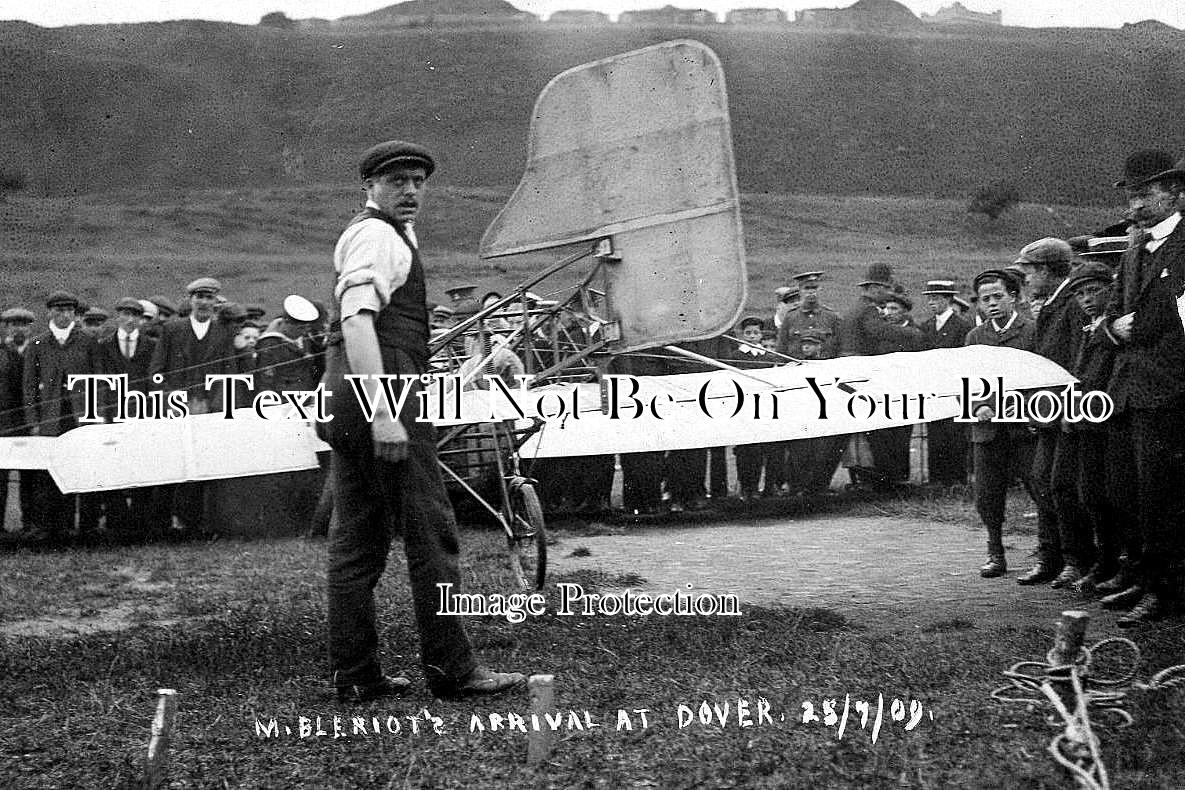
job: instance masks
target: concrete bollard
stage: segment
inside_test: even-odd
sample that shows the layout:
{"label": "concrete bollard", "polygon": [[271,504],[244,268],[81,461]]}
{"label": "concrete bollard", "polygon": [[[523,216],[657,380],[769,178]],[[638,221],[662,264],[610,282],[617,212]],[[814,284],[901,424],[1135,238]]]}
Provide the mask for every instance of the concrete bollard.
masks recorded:
{"label": "concrete bollard", "polygon": [[[531,712],[536,716],[538,721],[545,721],[545,715],[553,712],[555,707],[554,692],[554,675],[531,675],[528,680],[528,688],[530,699]],[[528,738],[528,764],[535,766],[546,760],[554,749],[555,733],[548,727],[541,727],[537,730],[531,729]]]}

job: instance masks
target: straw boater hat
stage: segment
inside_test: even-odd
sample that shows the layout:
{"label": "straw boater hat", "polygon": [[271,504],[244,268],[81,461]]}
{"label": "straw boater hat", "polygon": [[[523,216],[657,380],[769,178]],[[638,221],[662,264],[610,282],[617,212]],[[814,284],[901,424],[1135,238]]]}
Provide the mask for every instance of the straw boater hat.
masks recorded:
{"label": "straw boater hat", "polygon": [[927,281],[925,288],[922,292],[923,295],[938,295],[955,296],[958,292],[953,279],[936,279]]}

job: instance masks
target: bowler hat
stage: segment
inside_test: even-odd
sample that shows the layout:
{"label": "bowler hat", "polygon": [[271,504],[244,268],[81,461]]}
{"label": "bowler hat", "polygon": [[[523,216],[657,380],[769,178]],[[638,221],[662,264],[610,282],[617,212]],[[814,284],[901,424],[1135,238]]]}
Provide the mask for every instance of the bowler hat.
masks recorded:
{"label": "bowler hat", "polygon": [[1112,269],[1102,262],[1093,260],[1082,263],[1072,269],[1067,279],[1066,288],[1072,291],[1081,284],[1092,281],[1113,282],[1114,276]]}
{"label": "bowler hat", "polygon": [[1059,238],[1048,237],[1030,243],[1023,247],[1014,263],[1024,265],[1050,265],[1070,262],[1073,258],[1074,253],[1070,244]]}
{"label": "bowler hat", "polygon": [[77,308],[79,301],[75,295],[65,290],[56,290],[47,297],[46,304],[47,308],[58,306],[64,306],[73,308]]}
{"label": "bowler hat", "polygon": [[1168,178],[1176,178],[1185,179],[1185,171],[1179,167],[1170,154],[1161,150],[1149,149],[1134,152],[1125,159],[1123,178],[1113,184],[1117,188],[1132,188],[1142,186],[1152,182]]}
{"label": "bowler hat", "polygon": [[423,167],[427,176],[431,176],[435,168],[435,162],[428,150],[422,146],[407,141],[391,140],[371,147],[362,156],[359,165],[359,172],[363,180],[379,175],[384,171],[396,166],[416,166]]}
{"label": "bowler hat", "polygon": [[868,267],[865,279],[857,284],[861,287],[868,285],[879,284],[888,287],[892,287],[892,269],[888,264],[880,263],[874,263]]}

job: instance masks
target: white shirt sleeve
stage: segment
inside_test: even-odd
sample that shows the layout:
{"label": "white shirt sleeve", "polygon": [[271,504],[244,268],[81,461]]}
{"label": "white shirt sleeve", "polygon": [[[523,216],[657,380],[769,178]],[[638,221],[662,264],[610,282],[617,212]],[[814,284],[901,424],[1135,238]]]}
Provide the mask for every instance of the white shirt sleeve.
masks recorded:
{"label": "white shirt sleeve", "polygon": [[392,293],[406,282],[412,262],[412,251],[391,226],[381,220],[372,218],[361,221],[346,229],[339,240],[334,254],[335,268],[338,277],[334,293],[340,304],[340,315],[343,320],[364,310],[377,312],[388,304]]}

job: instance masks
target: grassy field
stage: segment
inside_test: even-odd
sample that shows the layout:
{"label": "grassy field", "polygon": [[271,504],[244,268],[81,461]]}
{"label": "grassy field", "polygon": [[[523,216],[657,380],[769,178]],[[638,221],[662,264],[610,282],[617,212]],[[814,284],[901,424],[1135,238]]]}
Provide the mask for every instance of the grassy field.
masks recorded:
{"label": "grassy field", "polygon": [[[7,242],[0,250],[0,264],[7,273],[2,293],[3,304],[24,304],[38,311],[47,292],[68,286],[90,301],[110,306],[121,295],[181,294],[185,283],[206,273],[221,278],[227,298],[244,302],[263,300],[275,311],[288,292],[326,299],[331,287],[331,252],[338,233],[359,206],[360,192],[350,186],[329,184],[316,187],[260,189],[142,190],[83,195],[68,200],[19,196],[0,206],[0,232]],[[966,284],[983,268],[1010,263],[1023,245],[1044,235],[1071,236],[1111,224],[1119,209],[1024,204],[995,222],[968,212],[962,200],[751,193],[743,196],[742,207],[748,263],[749,310],[773,314],[772,289],[800,270],[824,269],[829,277],[823,300],[843,311],[858,296],[855,287],[870,262],[888,262],[911,293],[918,295],[927,278],[949,274]],[[563,257],[563,251],[482,262],[475,253],[482,233],[508,196],[506,190],[442,186],[432,189],[419,232],[429,270],[429,297],[444,302],[443,289],[462,281],[504,291],[547,263]]]}
{"label": "grassy field", "polygon": [[[741,618],[534,617],[516,626],[494,616],[467,620],[475,644],[490,665],[557,675],[557,708],[565,714],[554,755],[537,769],[526,766],[526,734],[489,730],[491,714],[530,714],[526,695],[479,702],[437,702],[422,689],[401,555],[396,551],[379,595],[388,668],[406,668],[418,684],[407,698],[351,708],[332,701],[323,680],[324,544],[289,539],[0,555],[0,668],[6,680],[0,695],[0,786],[18,788],[132,787],[139,774],[158,686],[177,689],[180,709],[171,754],[171,787],[562,788],[936,788],[1069,787],[1070,781],[1043,751],[1053,732],[1036,711],[994,703],[987,694],[1003,682],[1000,672],[1019,659],[1042,657],[1051,643],[1049,622],[934,616],[921,628],[897,626],[890,617],[871,626],[848,621],[839,602],[829,609],[768,609],[746,606]],[[1185,770],[1184,696],[1179,690],[1132,694],[1133,728],[1102,733],[1103,753],[1115,788],[1174,788]],[[507,591],[502,544],[488,530],[464,534],[463,577],[471,591]],[[1185,631],[1178,622],[1140,637],[1145,660],[1139,676],[1181,660]],[[873,704],[865,727],[853,713],[841,738],[834,722],[801,723],[805,701],[823,716],[823,701],[847,696]],[[643,584],[645,579],[587,574],[569,578],[591,590]],[[890,715],[892,699],[919,702],[922,718],[910,732]],[[558,533],[554,552],[576,551],[587,528],[572,523]],[[700,703],[731,708],[727,723],[700,724]],[[916,519],[908,501],[875,502],[876,511]],[[747,700],[755,726],[737,726],[737,700]],[[65,636],[51,621],[67,614],[81,635]],[[877,694],[884,694],[883,723],[873,743]],[[301,716],[315,732],[317,716],[326,735],[300,737]],[[680,704],[697,712],[695,722],[680,728]],[[349,716],[363,716],[370,735],[353,732]],[[264,738],[256,728],[274,719],[278,735]],[[770,720],[757,719],[758,698],[770,704]],[[627,710],[633,729],[618,729],[618,709]],[[352,735],[333,738],[335,714]],[[965,511],[967,505],[951,500],[938,510]],[[401,721],[399,735],[388,731],[388,715]],[[469,731],[476,715],[488,731]],[[423,717],[440,718],[439,735]],[[648,728],[633,710],[648,709]]]}

